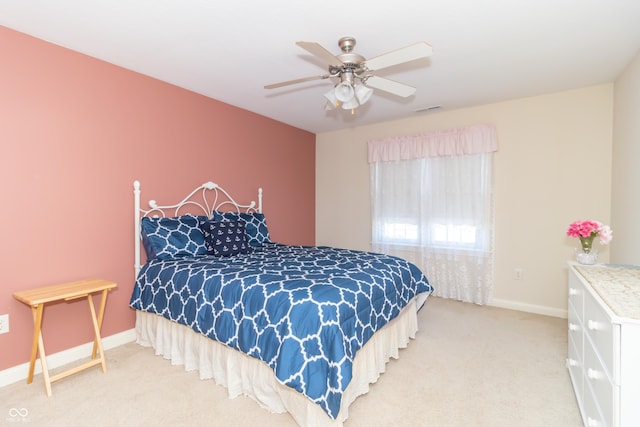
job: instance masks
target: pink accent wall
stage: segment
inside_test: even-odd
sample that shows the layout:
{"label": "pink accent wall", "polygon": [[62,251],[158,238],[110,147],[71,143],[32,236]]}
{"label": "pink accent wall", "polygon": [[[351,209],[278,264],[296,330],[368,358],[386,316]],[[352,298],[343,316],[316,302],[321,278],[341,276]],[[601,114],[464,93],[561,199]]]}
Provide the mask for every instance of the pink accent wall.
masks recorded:
{"label": "pink accent wall", "polygon": [[[154,197],[159,203],[172,203],[209,179],[227,189],[238,201],[256,200],[258,186],[264,187],[264,210],[273,241],[296,244],[314,244],[315,235],[315,135],[255,114],[60,47],[0,26],[0,206],[0,314],[10,313],[10,333],[0,335],[0,371],[29,361],[33,324],[29,308],[11,297],[14,291],[92,277],[114,280],[120,285],[109,297],[102,332],[105,337],[134,327],[134,312],[127,306],[134,280],[133,259],[133,180],[141,180],[143,203]],[[79,301],[46,306],[43,331],[46,353],[52,354],[92,340],[87,301]]]}

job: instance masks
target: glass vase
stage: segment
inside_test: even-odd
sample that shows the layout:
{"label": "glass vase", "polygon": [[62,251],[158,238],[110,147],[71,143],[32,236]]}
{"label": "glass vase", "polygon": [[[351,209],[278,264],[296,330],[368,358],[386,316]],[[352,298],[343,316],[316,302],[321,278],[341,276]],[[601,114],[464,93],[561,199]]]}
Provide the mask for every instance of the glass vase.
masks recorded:
{"label": "glass vase", "polygon": [[576,259],[578,263],[588,265],[592,265],[597,263],[598,254],[597,250],[593,248],[593,241],[595,236],[591,236],[587,237],[580,237],[580,248],[576,248]]}

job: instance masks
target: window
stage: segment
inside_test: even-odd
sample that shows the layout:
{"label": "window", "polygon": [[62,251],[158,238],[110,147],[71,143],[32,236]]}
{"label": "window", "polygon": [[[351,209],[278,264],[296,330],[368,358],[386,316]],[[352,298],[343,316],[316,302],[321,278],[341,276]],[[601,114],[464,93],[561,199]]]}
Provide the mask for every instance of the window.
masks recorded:
{"label": "window", "polygon": [[404,222],[398,222],[398,220],[390,220],[383,223],[382,240],[392,243],[418,244],[418,225]]}
{"label": "window", "polygon": [[[431,239],[434,245],[453,248],[458,247],[476,248],[479,244],[478,231],[478,227],[468,224],[448,224],[437,221],[429,223]],[[419,225],[412,223],[402,222],[402,220],[384,219],[382,222],[382,232],[374,241],[381,243],[413,245],[421,245],[421,240],[419,237]]]}
{"label": "window", "polygon": [[442,246],[457,247],[475,247],[478,240],[477,237],[477,227],[472,225],[464,224],[459,225],[453,224],[448,224],[434,223],[431,225],[432,229],[433,242]]}
{"label": "window", "polygon": [[[370,143],[370,168],[372,211],[372,249],[376,251],[404,257],[417,264],[425,273],[435,288],[435,295],[483,304],[489,302],[492,293],[493,277],[493,251],[494,207],[492,165],[493,159],[492,151],[466,152],[455,148],[461,138],[440,138],[444,133],[439,133],[432,138],[428,135],[403,141],[387,141],[390,146],[385,146],[385,154],[389,153],[394,145],[404,144],[399,152],[406,157],[407,149],[420,143],[419,151],[420,155],[409,158],[391,158],[371,161],[372,156]],[[428,151],[452,153],[448,155],[423,156]],[[470,129],[452,131],[459,137]],[[440,146],[433,150],[433,144],[444,143],[445,149]]]}

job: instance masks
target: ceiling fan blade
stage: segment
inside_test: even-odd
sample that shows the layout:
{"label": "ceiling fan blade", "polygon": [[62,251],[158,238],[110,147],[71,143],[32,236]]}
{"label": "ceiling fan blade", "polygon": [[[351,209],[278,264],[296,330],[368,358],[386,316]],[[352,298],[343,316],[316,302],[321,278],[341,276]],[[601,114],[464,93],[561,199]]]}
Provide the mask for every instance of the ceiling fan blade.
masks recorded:
{"label": "ceiling fan blade", "polygon": [[392,51],[386,53],[365,61],[365,65],[370,71],[378,70],[395,65],[431,56],[432,52],[432,48],[427,42],[419,42],[412,45]]}
{"label": "ceiling fan blade", "polygon": [[328,65],[336,67],[340,67],[342,65],[342,61],[318,43],[314,42],[299,41],[295,43],[315,56],[327,63]]}
{"label": "ceiling fan blade", "polygon": [[417,88],[385,78],[377,76],[371,76],[366,79],[365,84],[375,89],[377,89],[402,97],[408,97],[414,94]]}
{"label": "ceiling fan blade", "polygon": [[310,81],[321,79],[326,79],[331,77],[328,73],[323,75],[319,75],[300,78],[286,81],[267,85],[264,86],[265,89],[272,89],[290,85]]}

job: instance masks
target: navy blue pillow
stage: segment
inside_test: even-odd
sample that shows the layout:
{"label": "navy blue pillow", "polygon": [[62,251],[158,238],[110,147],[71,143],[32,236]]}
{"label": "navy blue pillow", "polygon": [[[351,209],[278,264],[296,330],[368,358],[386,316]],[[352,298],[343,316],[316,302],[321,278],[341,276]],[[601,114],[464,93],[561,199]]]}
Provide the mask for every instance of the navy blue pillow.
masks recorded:
{"label": "navy blue pillow", "polygon": [[143,217],[141,220],[141,231],[142,241],[149,261],[156,258],[163,259],[169,259],[184,256],[192,256],[205,255],[207,252],[205,245],[204,235],[199,225],[200,220],[206,219],[206,216],[197,216],[188,214],[182,216],[167,218],[159,218]]}
{"label": "navy blue pillow", "polygon": [[213,219],[219,221],[242,221],[246,223],[246,233],[248,243],[252,246],[261,246],[265,243],[271,243],[265,216],[261,213],[224,212],[214,211],[213,214]]}
{"label": "navy blue pillow", "polygon": [[250,249],[246,236],[245,226],[244,222],[238,221],[206,221],[200,221],[200,226],[204,235],[206,248],[208,253],[213,255],[226,257],[241,254],[249,253]]}

